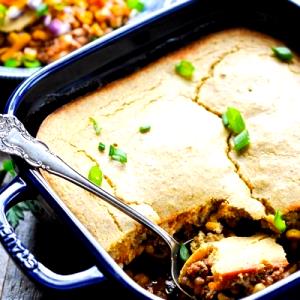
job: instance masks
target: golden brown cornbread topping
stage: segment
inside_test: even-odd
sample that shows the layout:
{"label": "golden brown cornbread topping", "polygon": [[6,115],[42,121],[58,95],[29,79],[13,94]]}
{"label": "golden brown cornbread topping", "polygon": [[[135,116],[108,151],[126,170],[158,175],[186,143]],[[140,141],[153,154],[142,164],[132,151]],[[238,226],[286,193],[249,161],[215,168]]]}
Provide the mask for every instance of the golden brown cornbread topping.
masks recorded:
{"label": "golden brown cornbread topping", "polygon": [[[124,79],[119,80],[95,92],[74,101],[51,114],[43,123],[37,136],[49,145],[51,149],[86,177],[92,165],[99,164],[104,174],[102,187],[142,212],[173,234],[186,224],[202,225],[218,203],[222,203],[223,218],[243,217],[258,221],[268,219],[267,214],[279,209],[284,213],[299,210],[300,174],[297,170],[300,150],[298,129],[300,122],[297,117],[298,105],[297,97],[300,91],[300,66],[298,58],[294,58],[293,64],[285,64],[274,58],[270,49],[279,42],[265,35],[242,29],[233,29],[211,35],[157,61]],[[107,251],[121,264],[128,263],[143,250],[143,242],[146,238],[142,227],[123,214],[87,192],[61,179],[45,174],[46,178],[54,190]],[[220,116],[228,106],[238,107],[245,117],[251,137],[251,146],[244,152],[238,155],[232,148],[230,134],[223,126]],[[128,162],[124,165],[110,159],[106,152],[99,152],[98,145],[100,141],[107,145],[116,143],[127,152]],[[188,59],[197,69],[191,81],[184,79],[174,73],[174,66],[180,59]],[[102,128],[101,135],[97,137],[89,121],[90,116],[99,121]],[[138,130],[142,124],[151,124],[151,131],[141,135]]]}

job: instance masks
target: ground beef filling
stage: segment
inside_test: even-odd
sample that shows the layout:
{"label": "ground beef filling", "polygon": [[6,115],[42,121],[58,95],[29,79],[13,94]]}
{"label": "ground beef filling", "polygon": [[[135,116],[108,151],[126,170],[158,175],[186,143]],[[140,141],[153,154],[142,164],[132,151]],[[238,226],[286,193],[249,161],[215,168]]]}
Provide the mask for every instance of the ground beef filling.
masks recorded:
{"label": "ground beef filling", "polygon": [[202,299],[212,299],[220,293],[229,297],[229,298],[239,296],[239,297],[249,295],[272,284],[285,276],[284,269],[283,267],[266,266],[260,270],[255,270],[247,272],[241,272],[225,278],[213,275],[211,270],[212,262],[208,257],[200,261],[196,261],[189,266],[186,271],[186,275],[182,279],[182,285],[188,288],[196,296]]}

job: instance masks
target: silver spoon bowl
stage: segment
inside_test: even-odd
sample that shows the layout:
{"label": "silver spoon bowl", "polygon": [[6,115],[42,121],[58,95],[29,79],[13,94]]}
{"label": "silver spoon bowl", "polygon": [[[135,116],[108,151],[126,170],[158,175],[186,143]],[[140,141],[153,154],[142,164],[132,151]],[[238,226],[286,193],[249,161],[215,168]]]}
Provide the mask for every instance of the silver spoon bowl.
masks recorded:
{"label": "silver spoon bowl", "polygon": [[170,249],[171,263],[171,275],[173,280],[180,291],[190,298],[196,299],[182,288],[178,280],[180,271],[180,259],[179,255],[181,244],[159,226],[131,207],[104,190],[97,186],[81,175],[56,155],[50,151],[47,145],[41,141],[31,136],[20,121],[14,116],[10,115],[0,114],[0,151],[13,155],[19,156],[23,159],[30,165],[35,168],[40,168],[48,172],[61,177],[91,192],[118,209],[144,226],[148,229],[162,238]]}

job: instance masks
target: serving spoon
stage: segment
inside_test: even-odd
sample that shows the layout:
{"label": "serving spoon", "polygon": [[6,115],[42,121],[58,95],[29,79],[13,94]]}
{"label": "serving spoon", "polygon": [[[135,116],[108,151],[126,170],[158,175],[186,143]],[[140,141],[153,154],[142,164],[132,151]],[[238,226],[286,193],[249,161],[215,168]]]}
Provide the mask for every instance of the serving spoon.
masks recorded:
{"label": "serving spoon", "polygon": [[93,193],[118,209],[144,226],[148,229],[161,237],[170,248],[171,256],[171,275],[173,280],[180,291],[190,298],[195,299],[195,297],[191,295],[181,287],[178,280],[180,271],[179,262],[179,253],[182,243],[180,243],[159,226],[140,213],[111,194],[97,186],[81,175],[56,155],[50,151],[48,146],[41,141],[31,136],[20,121],[15,116],[4,114],[0,114],[0,151],[20,157],[33,167],[42,169],[48,172],[61,177]]}

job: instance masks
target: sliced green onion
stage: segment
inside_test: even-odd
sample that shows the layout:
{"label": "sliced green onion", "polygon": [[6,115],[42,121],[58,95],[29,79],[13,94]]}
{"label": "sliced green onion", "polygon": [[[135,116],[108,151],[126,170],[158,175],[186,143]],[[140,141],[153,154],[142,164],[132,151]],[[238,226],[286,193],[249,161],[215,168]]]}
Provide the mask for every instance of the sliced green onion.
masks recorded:
{"label": "sliced green onion", "polygon": [[144,3],[139,0],[127,0],[127,6],[132,9],[136,9],[137,11],[142,12],[145,8],[145,7]]}
{"label": "sliced green onion", "polygon": [[8,9],[5,5],[1,4],[0,5],[0,14],[5,14],[6,13]]}
{"label": "sliced green onion", "polygon": [[39,17],[41,17],[47,14],[49,10],[48,5],[44,3],[43,3],[39,5],[36,10],[36,15]]}
{"label": "sliced green onion", "polygon": [[109,156],[114,160],[118,161],[122,163],[126,163],[127,161],[127,154],[122,150],[114,146],[115,145],[110,145],[109,152]]}
{"label": "sliced green onion", "polygon": [[7,11],[7,7],[5,5],[1,4],[0,5],[0,25],[4,25],[3,24],[5,20],[5,18]]}
{"label": "sliced green onion", "polygon": [[176,73],[183,77],[187,79],[191,79],[195,70],[195,68],[192,63],[186,60],[182,60],[177,64],[175,65],[175,69]]}
{"label": "sliced green onion", "polygon": [[238,134],[240,133],[246,128],[245,123],[241,114],[240,111],[233,107],[228,107],[226,112],[222,115],[222,118],[224,126],[229,128],[234,134]]}
{"label": "sliced green onion", "polygon": [[37,68],[41,66],[41,64],[39,60],[29,60],[25,59],[23,62],[24,66],[27,68]]}
{"label": "sliced green onion", "polygon": [[237,151],[239,151],[243,149],[249,145],[250,143],[250,138],[248,130],[245,130],[241,132],[241,133],[234,137],[234,149]]}
{"label": "sliced green onion", "polygon": [[3,170],[4,170],[9,173],[14,177],[16,176],[16,173],[13,161],[9,159],[10,160],[4,160],[2,164],[2,166]]}
{"label": "sliced green onion", "polygon": [[101,141],[98,145],[98,150],[102,152],[105,150],[105,143],[104,145]]}
{"label": "sliced green onion", "polygon": [[283,221],[282,214],[279,210],[276,210],[276,212],[274,218],[274,224],[277,229],[278,229],[280,233],[283,233],[286,229],[286,223],[284,219]]}
{"label": "sliced green onion", "polygon": [[228,127],[229,122],[228,119],[227,114],[225,113],[223,113],[222,118],[223,125],[226,127]]}
{"label": "sliced green onion", "polygon": [[101,186],[103,175],[103,174],[99,166],[98,165],[94,165],[90,170],[88,175],[88,179],[96,185]]}
{"label": "sliced green onion", "polygon": [[18,60],[14,58],[10,58],[4,61],[4,66],[7,67],[12,68],[16,68],[20,66],[21,64],[22,63]]}
{"label": "sliced green onion", "polygon": [[285,62],[289,62],[291,61],[293,57],[293,53],[292,52],[289,48],[281,46],[282,47],[272,47],[272,50],[276,57],[281,60]]}
{"label": "sliced green onion", "polygon": [[90,121],[93,125],[96,135],[100,135],[102,129],[94,118],[90,117],[89,119]]}
{"label": "sliced green onion", "polygon": [[180,253],[179,251],[180,257],[184,262],[188,260],[189,256],[190,256],[189,251],[185,244],[182,244],[180,247]]}
{"label": "sliced green onion", "polygon": [[141,126],[139,129],[140,133],[146,133],[150,131],[151,127],[150,125],[143,125],[145,126]]}

